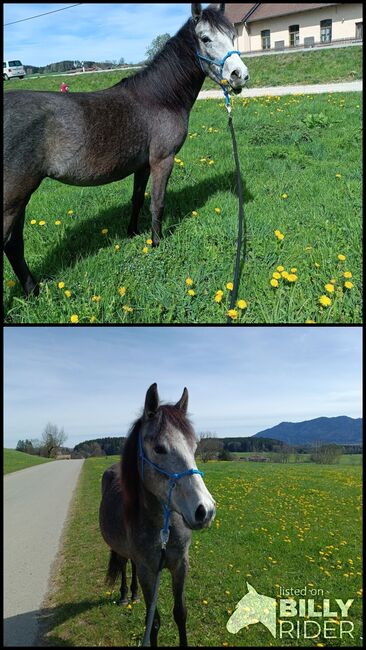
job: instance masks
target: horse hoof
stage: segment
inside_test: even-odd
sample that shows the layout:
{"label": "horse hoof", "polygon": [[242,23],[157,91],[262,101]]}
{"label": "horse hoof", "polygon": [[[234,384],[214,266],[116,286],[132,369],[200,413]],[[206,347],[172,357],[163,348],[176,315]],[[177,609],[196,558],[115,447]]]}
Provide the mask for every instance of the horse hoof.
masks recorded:
{"label": "horse hoof", "polygon": [[137,597],[133,597],[132,595],[131,600],[132,604],[137,604],[141,602],[140,598],[136,596]]}
{"label": "horse hoof", "polygon": [[128,601],[129,602],[127,598],[120,598],[117,602],[118,605],[124,606],[128,605]]}
{"label": "horse hoof", "polygon": [[140,234],[140,231],[137,229],[128,229],[127,233],[129,238],[133,238],[135,236]]}

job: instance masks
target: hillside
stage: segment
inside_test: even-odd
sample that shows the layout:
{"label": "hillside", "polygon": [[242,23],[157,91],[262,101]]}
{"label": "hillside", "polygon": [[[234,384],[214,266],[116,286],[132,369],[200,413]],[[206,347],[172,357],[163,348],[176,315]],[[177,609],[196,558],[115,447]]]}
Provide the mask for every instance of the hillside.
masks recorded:
{"label": "hillside", "polygon": [[316,442],[335,443],[343,445],[352,444],[358,444],[362,442],[362,418],[355,419],[347,416],[339,416],[337,417],[322,417],[306,421],[294,423],[290,422],[283,422],[271,428],[259,432],[252,437],[257,438],[274,438],[292,445],[302,445],[311,444]]}
{"label": "hillside", "polygon": [[12,449],[6,449],[6,447],[3,451],[4,454],[3,459],[3,473],[5,474],[23,469],[34,465],[41,464],[45,462],[49,462],[53,459],[49,459],[29,454]]}

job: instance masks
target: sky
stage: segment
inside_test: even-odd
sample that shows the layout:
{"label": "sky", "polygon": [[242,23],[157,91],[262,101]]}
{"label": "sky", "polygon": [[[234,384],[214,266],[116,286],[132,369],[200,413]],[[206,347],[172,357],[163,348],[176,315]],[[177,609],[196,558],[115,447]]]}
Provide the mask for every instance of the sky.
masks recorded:
{"label": "sky", "polygon": [[70,7],[65,10],[4,27],[4,60],[20,59],[22,63],[27,65],[42,66],[64,60],[85,60],[101,62],[106,60],[119,61],[122,56],[127,63],[137,63],[145,58],[146,50],[157,35],[167,33],[173,35],[191,15],[191,3],[118,3],[114,4],[88,3],[73,7],[69,4],[39,3],[4,3],[4,24],[10,23],[65,7]]}
{"label": "sky", "polygon": [[84,440],[111,435],[126,435],[131,425],[141,412],[148,387],[156,381],[162,402],[177,402],[186,386],[189,392],[189,413],[197,433],[210,432],[219,436],[249,436],[284,421],[302,421],[322,416],[346,415],[361,418],[361,350],[362,328],[342,327],[96,327],[6,327],[4,333],[4,447],[15,448],[18,440],[40,438],[48,421],[64,429],[68,436],[66,445],[71,447]]}

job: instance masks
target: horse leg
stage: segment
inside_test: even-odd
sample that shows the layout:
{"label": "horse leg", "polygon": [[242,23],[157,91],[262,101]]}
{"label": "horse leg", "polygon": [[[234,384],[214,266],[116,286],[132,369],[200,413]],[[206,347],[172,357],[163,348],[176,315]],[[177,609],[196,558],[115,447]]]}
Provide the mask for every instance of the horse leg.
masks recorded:
{"label": "horse leg", "polygon": [[128,592],[127,586],[126,573],[127,559],[123,558],[120,558],[120,566],[122,574],[121,581],[120,594],[120,598],[118,602],[119,605],[123,605],[128,604],[128,600],[127,596]]}
{"label": "horse leg", "polygon": [[174,599],[174,604],[173,613],[174,619],[178,628],[180,645],[186,647],[187,645],[186,625],[187,611],[184,596],[184,589],[185,581],[188,570],[188,559],[184,558],[180,564],[172,572],[172,583]]}
{"label": "horse leg", "polygon": [[[146,627],[149,610],[152,600],[156,576],[145,566],[140,566],[137,568],[138,578],[143,592],[146,608],[145,625]],[[156,606],[150,637],[150,645],[153,647],[157,647],[157,639],[160,626],[160,615]]]}
{"label": "horse leg", "polygon": [[164,200],[166,188],[174,163],[174,153],[166,158],[150,162],[152,181],[151,212],[152,218],[152,234],[153,246],[157,246],[159,244],[161,237],[161,225],[164,208]]}
{"label": "horse leg", "polygon": [[131,589],[131,597],[132,601],[137,601],[139,600],[138,593],[138,584],[136,572],[136,567],[135,563],[131,560],[132,570],[132,578],[130,587]]}
{"label": "horse leg", "polygon": [[[24,248],[23,229],[25,216],[24,210],[20,217],[18,216],[15,222],[8,228],[5,227],[4,236],[4,250],[14,271],[27,295],[34,294],[36,297],[39,293],[39,288],[29,270],[24,257]],[[5,224],[6,223],[10,224],[11,218],[8,212]]]}
{"label": "horse leg", "polygon": [[150,173],[150,169],[149,167],[134,173],[134,187],[132,201],[132,213],[128,228],[128,236],[131,237],[138,233],[138,217],[144,202],[144,196],[148,180]]}

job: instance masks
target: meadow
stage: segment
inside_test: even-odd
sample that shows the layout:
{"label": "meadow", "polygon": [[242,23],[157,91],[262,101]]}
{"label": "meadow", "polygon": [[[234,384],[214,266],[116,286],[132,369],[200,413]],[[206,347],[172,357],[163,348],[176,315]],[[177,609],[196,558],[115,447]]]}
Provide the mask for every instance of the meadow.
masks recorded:
{"label": "meadow", "polygon": [[[177,156],[167,192],[161,245],[155,250],[150,245],[150,184],[140,220],[141,234],[132,239],[126,238],[132,191],[132,177],[109,185],[86,188],[72,187],[45,178],[27,207],[25,229],[25,256],[35,277],[41,280],[40,297],[26,300],[7,260],[4,264],[4,310],[6,323],[185,323],[225,323],[230,297],[237,233],[238,208],[234,164],[226,111],[222,100],[197,101],[192,111],[187,140]],[[233,118],[236,130],[244,191],[246,227],[246,259],[242,267],[237,306],[232,315],[232,323],[361,323],[361,98],[359,93],[233,98]],[[113,72],[73,78],[73,90],[94,89],[93,83],[112,85]],[[46,79],[25,80],[28,88],[41,89]]]}
{"label": "meadow", "polygon": [[23,469],[29,467],[53,460],[29,454],[15,450],[11,449],[4,448],[3,453],[3,473],[5,474]]}
{"label": "meadow", "polygon": [[[194,532],[190,552],[190,570],[186,587],[189,645],[201,647],[326,646],[361,646],[360,634],[362,591],[361,564],[361,466],[317,466],[311,463],[283,465],[212,461],[198,466],[205,471],[205,483],[217,502],[217,516],[210,530]],[[145,610],[143,601],[125,608],[117,605],[119,584],[113,591],[104,584],[109,552],[98,531],[98,511],[100,499],[100,484],[103,470],[117,458],[87,458],[84,465],[65,534],[61,558],[53,580],[54,590],[43,605],[41,643],[53,646],[137,646],[143,635]],[[323,589],[323,597],[315,597],[316,609],[320,609],[323,598],[354,599],[348,618],[354,623],[354,639],[326,639],[322,636],[298,642],[276,638],[261,624],[251,625],[234,636],[226,630],[226,623],[237,603],[247,591],[247,582],[260,593],[275,598],[279,596],[280,588]],[[159,606],[162,622],[159,637],[159,646],[177,646],[178,636],[171,614],[172,600],[169,573],[163,571],[159,597]],[[340,626],[338,615],[334,620],[335,637]]]}

